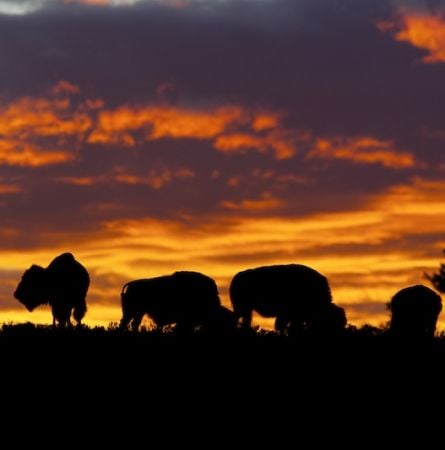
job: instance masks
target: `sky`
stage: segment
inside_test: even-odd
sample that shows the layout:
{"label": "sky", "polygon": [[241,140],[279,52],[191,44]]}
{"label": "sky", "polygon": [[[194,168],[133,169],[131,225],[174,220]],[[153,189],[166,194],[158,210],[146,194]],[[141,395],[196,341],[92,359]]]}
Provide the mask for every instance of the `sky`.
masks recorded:
{"label": "sky", "polygon": [[[422,274],[437,271],[445,243],[445,1],[337,0],[0,0],[0,321],[51,323],[50,309],[42,307],[30,314],[12,295],[24,271],[33,263],[46,267],[55,256],[69,250],[88,269],[91,277],[86,324],[103,326],[120,319],[120,289],[126,281],[169,274],[177,270],[197,270],[216,279],[223,303],[229,305],[227,289],[235,272],[263,265],[295,263],[309,265],[328,277],[335,302],[345,308],[349,323],[383,325],[390,317],[385,305],[400,288],[429,281]],[[266,327],[271,322],[258,319],[258,323]]]}

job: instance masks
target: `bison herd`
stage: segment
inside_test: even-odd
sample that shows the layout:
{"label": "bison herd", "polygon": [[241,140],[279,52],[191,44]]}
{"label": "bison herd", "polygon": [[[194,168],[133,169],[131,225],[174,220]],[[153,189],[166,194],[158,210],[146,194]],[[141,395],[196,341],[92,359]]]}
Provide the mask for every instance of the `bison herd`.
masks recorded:
{"label": "bison herd", "polygon": [[[175,325],[177,331],[191,331],[198,328],[207,332],[223,333],[251,327],[252,316],[254,312],[264,317],[275,318],[275,331],[290,334],[307,333],[318,336],[339,336],[346,327],[347,321],[344,309],[334,303],[327,278],[312,268],[302,265],[291,264],[259,267],[239,272],[233,278],[230,285],[230,298],[233,311],[222,306],[216,283],[213,279],[201,273],[189,271],[179,271],[169,275],[131,281],[123,286],[121,294],[122,317],[120,327],[137,331],[145,314],[158,326]],[[69,326],[71,314],[79,325],[86,312],[86,297],[90,282],[88,273],[84,266],[77,261],[71,253],[65,253],[56,257],[46,268],[34,265],[25,271],[14,295],[30,312],[41,304],[50,304],[54,325]],[[394,296],[388,305],[392,315],[389,329],[392,334],[404,337],[434,337],[437,320],[442,307],[440,296],[426,286],[418,285],[403,289]]]}

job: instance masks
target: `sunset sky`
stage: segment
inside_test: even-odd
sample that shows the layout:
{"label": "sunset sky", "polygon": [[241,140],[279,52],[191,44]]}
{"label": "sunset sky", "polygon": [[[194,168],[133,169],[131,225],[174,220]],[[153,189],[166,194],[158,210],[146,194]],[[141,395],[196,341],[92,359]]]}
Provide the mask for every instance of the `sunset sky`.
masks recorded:
{"label": "sunset sky", "polygon": [[350,324],[383,324],[390,318],[384,304],[402,287],[427,282],[422,273],[437,270],[445,244],[445,0],[0,0],[0,321],[51,323],[50,309],[42,307],[30,314],[12,295],[24,270],[34,263],[45,266],[60,253],[69,251],[88,268],[91,277],[86,324],[103,325],[120,320],[120,290],[125,281],[196,269],[216,279],[224,304],[229,304],[227,288],[234,273],[255,266],[293,262],[311,266],[328,277],[335,302],[345,308]]}

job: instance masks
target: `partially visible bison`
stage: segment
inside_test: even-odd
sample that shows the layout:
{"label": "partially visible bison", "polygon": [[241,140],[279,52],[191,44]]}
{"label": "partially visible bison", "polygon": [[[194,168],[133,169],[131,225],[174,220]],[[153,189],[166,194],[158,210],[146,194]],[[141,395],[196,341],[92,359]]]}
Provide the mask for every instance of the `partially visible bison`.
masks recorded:
{"label": "partially visible bison", "polygon": [[290,329],[294,331],[306,329],[313,331],[342,331],[346,324],[346,317],[343,309],[333,304],[330,288],[326,277],[310,267],[295,264],[258,267],[240,272],[235,275],[230,286],[230,296],[235,315],[243,326],[250,327],[253,310],[265,317],[275,317],[275,330],[284,331]]}
{"label": "partially visible bison", "polygon": [[442,308],[442,304],[441,297],[431,289],[423,285],[415,285],[401,290],[393,296],[388,306],[392,314],[390,325],[390,332],[395,336],[411,338],[433,338],[435,333],[437,320]]}
{"label": "partially visible bison", "polygon": [[312,322],[310,324],[312,333],[317,336],[335,336],[343,333],[347,324],[347,319],[345,311],[343,308],[333,303],[329,303],[329,304],[321,308],[316,315],[312,318]]}
{"label": "partially visible bison", "polygon": [[217,331],[224,331],[235,328],[236,323],[232,312],[221,305],[217,285],[213,279],[199,272],[179,271],[169,275],[131,281],[123,286],[121,297],[123,315],[119,326],[124,329],[130,326],[134,331],[138,329],[144,315],[147,314],[158,327],[172,324],[176,324],[178,330],[189,331],[198,326],[202,326],[208,332]]}
{"label": "partially visible bison", "polygon": [[14,297],[20,301],[29,311],[33,311],[38,305],[47,304],[51,306],[53,318],[53,325],[57,323],[61,326],[66,326],[70,325],[70,321],[71,313],[79,326],[87,310],[86,301],[86,297],[90,281],[89,275],[84,266],[77,261],[71,253],[63,253],[52,260],[46,269],[37,265],[32,265],[29,269],[24,272],[23,276],[14,293]]}

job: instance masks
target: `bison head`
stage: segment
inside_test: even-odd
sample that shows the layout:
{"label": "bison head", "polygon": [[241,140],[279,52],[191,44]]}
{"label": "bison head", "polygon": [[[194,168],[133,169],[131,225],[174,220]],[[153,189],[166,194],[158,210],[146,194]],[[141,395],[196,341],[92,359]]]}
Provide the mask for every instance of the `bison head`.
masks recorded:
{"label": "bison head", "polygon": [[37,265],[33,265],[23,273],[22,279],[18,285],[16,290],[14,293],[14,297],[22,303],[29,311],[33,311],[38,306],[46,302],[46,276],[45,269]]}

